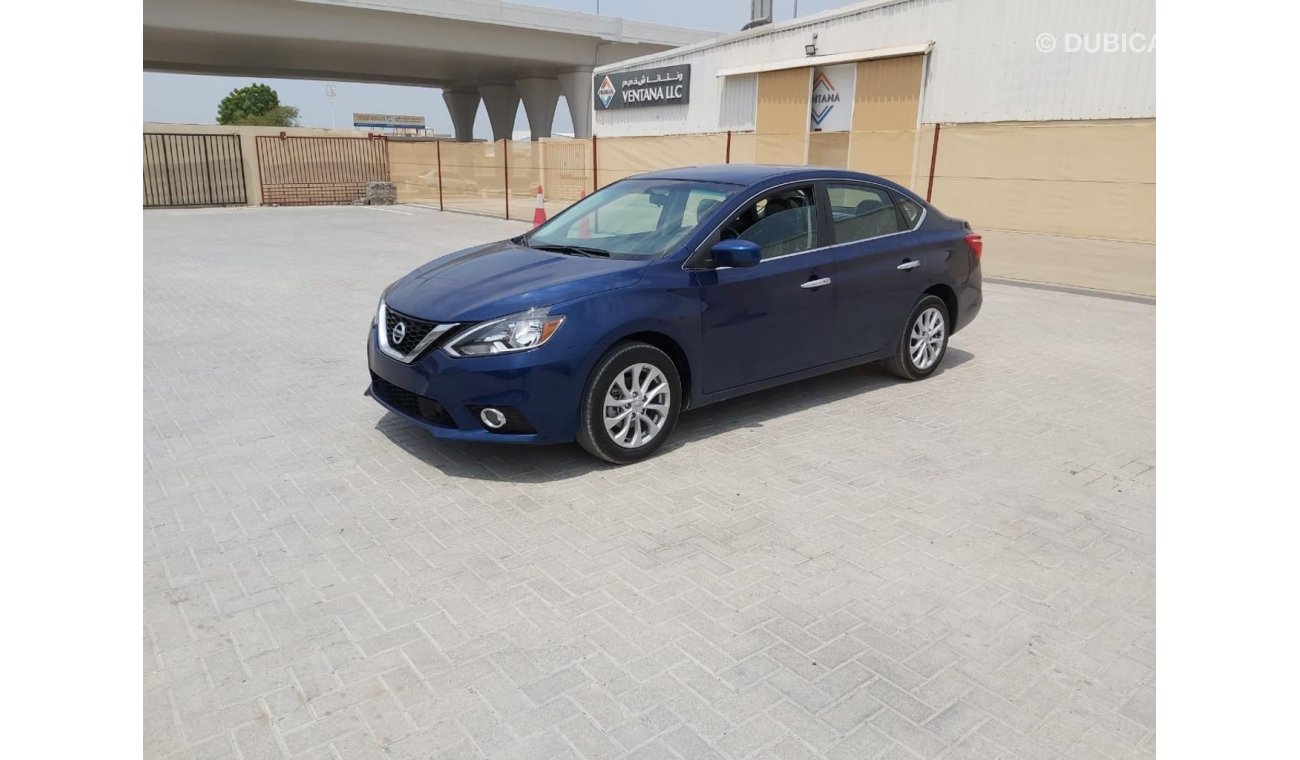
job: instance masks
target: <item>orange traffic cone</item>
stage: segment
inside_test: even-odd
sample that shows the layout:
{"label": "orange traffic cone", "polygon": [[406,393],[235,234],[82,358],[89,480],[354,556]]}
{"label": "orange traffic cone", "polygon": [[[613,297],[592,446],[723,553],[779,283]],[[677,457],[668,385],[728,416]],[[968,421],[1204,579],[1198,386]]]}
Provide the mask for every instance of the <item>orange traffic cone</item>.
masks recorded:
{"label": "orange traffic cone", "polygon": [[547,221],[547,218],[544,206],[544,197],[542,185],[538,184],[537,191],[535,209],[533,219],[533,223],[535,227],[540,225]]}
{"label": "orange traffic cone", "polygon": [[[578,235],[579,239],[587,239],[591,238],[589,220],[588,216],[583,216],[578,223]],[[585,189],[581,193],[580,200],[586,197]]]}

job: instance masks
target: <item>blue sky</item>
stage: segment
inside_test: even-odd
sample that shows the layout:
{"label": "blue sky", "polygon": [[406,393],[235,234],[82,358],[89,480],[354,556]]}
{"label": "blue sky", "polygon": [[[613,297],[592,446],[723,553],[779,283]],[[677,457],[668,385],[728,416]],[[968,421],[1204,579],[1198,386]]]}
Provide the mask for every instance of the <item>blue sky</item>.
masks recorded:
{"label": "blue sky", "polygon": [[[258,80],[276,89],[283,103],[298,107],[303,126],[328,127],[331,123],[330,101],[325,94],[325,83],[315,81],[143,73],[144,120],[177,123],[215,123],[216,105],[231,90]],[[601,14],[715,31],[738,31],[749,19],[751,0],[599,0]],[[451,124],[438,89],[385,85],[335,83],[334,118],[339,127],[350,126],[352,112],[393,113],[424,115],[430,128],[450,134]],[[595,13],[598,0],[511,0],[532,5]],[[800,17],[850,4],[850,0],[797,0]],[[773,0],[776,21],[792,18],[796,0]],[[564,133],[571,130],[570,119],[562,101],[557,111],[553,129]],[[476,137],[490,137],[490,126],[482,107],[475,125]],[[515,125],[521,131],[528,127],[521,107]]]}

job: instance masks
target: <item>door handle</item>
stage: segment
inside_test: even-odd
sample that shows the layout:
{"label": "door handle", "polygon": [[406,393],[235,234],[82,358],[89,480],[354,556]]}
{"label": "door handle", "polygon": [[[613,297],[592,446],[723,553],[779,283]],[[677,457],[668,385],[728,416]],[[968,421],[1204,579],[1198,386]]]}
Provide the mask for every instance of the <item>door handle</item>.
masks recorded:
{"label": "door handle", "polygon": [[822,278],[808,281],[800,285],[801,288],[806,289],[813,289],[822,287],[831,283],[831,279],[827,276]]}
{"label": "door handle", "polygon": [[917,260],[907,260],[897,266],[897,270],[910,270],[920,266],[921,262]]}

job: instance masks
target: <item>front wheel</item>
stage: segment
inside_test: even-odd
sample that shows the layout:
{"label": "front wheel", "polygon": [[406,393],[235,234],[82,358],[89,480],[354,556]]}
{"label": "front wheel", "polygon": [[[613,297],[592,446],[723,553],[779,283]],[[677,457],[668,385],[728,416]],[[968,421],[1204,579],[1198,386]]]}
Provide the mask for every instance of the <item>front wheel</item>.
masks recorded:
{"label": "front wheel", "polygon": [[895,354],[884,361],[885,368],[893,374],[908,380],[918,380],[927,377],[937,369],[946,351],[950,331],[948,309],[943,300],[933,295],[926,295],[915,306],[906,322]]}
{"label": "front wheel", "polygon": [[582,398],[577,442],[590,454],[615,464],[627,464],[647,458],[662,446],[675,425],[681,407],[682,395],[680,378],[675,364],[667,354],[652,345],[639,342],[626,342],[615,346],[598,363]]}

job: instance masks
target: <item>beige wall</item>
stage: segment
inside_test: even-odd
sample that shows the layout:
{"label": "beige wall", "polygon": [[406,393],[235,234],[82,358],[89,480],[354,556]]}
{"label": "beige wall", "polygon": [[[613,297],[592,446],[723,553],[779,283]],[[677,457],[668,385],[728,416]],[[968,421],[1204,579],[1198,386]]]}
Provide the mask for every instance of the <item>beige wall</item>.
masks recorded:
{"label": "beige wall", "polygon": [[860,62],[857,66],[852,125],[847,154],[848,168],[882,176],[911,189],[924,192],[924,187],[916,187],[920,150],[916,133],[924,62],[924,55],[902,57]]}
{"label": "beige wall", "polygon": [[909,56],[860,62],[857,66],[852,125],[852,131],[857,132],[911,130],[917,126],[924,55]]}
{"label": "beige wall", "polygon": [[[533,219],[537,184],[544,185],[547,214],[556,213],[592,190],[591,142],[586,140],[556,139],[535,141],[511,141],[506,150],[501,143],[468,143],[390,140],[388,144],[391,181],[396,185],[398,203],[437,204],[441,201],[446,209],[502,216],[506,213],[507,165],[509,184],[509,214],[512,219]],[[442,198],[439,194],[439,162],[441,156]],[[617,161],[618,151],[606,158]]]}
{"label": "beige wall", "polygon": [[835,168],[847,168],[849,159],[850,133],[846,132],[813,132],[808,134],[808,154],[807,163],[812,166],[819,166]]}
{"label": "beige wall", "polygon": [[634,174],[674,167],[725,163],[727,154],[727,137],[725,133],[652,137],[601,138],[597,140],[599,180],[600,187]]}
{"label": "beige wall", "polygon": [[406,203],[437,203],[439,191],[438,168],[438,144],[434,142],[419,142],[389,141],[389,154],[390,178],[395,185],[398,201]]}
{"label": "beige wall", "polygon": [[[1154,119],[1110,121],[942,125],[940,135],[932,201],[947,213],[969,219],[975,225],[987,228],[1146,242],[1155,241],[1155,123]],[[922,133],[932,132],[933,126],[927,125]]]}
{"label": "beige wall", "polygon": [[757,78],[757,103],[755,131],[759,136],[781,136],[781,141],[772,143],[761,160],[766,163],[785,164],[803,164],[808,160],[807,143],[812,67],[801,68],[760,73]]}

